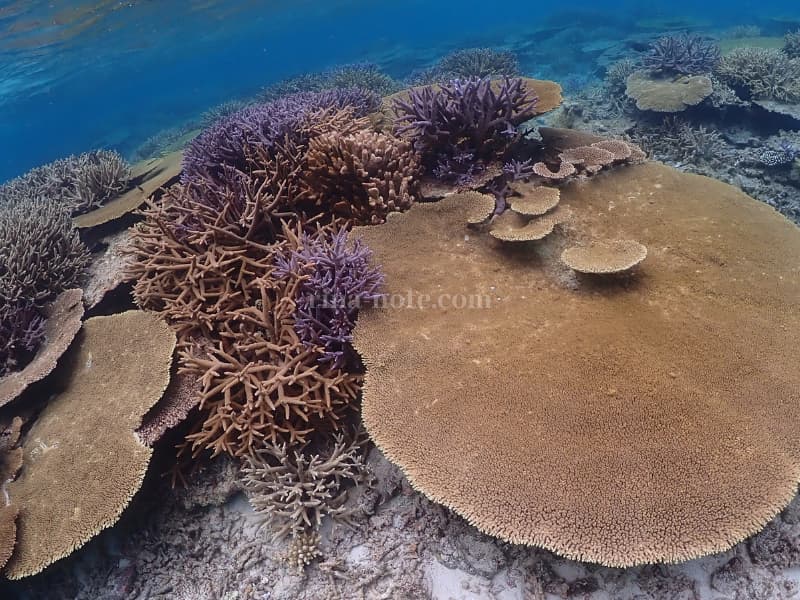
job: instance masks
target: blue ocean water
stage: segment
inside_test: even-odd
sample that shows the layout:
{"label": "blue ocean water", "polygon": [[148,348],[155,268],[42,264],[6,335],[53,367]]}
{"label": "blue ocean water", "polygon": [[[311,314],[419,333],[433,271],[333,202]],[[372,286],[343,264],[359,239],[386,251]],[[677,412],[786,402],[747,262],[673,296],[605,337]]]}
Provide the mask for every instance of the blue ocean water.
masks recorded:
{"label": "blue ocean water", "polygon": [[526,75],[561,80],[568,92],[602,75],[592,43],[619,40],[660,26],[717,31],[738,24],[757,24],[765,35],[781,35],[800,22],[800,6],[793,0],[695,2],[688,0],[643,3],[633,0],[600,3],[575,0],[568,4],[552,3],[406,0],[402,2],[330,1],[185,0],[79,1],[12,0],[0,3],[0,164],[0,182],[38,165],[66,155],[101,148],[116,149],[128,156],[149,136],[192,118],[221,101],[248,96],[280,78],[356,61],[372,61],[398,80],[458,47],[488,46],[516,51]]}

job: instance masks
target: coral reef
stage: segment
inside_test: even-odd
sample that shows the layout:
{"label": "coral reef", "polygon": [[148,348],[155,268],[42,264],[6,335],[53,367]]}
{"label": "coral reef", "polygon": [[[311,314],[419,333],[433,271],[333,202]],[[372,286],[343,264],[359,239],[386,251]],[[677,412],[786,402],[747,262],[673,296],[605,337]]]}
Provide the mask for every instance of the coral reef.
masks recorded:
{"label": "coral reef", "polygon": [[289,450],[286,445],[265,444],[247,456],[242,470],[245,490],[255,511],[270,526],[275,540],[290,536],[296,540],[302,535],[318,530],[324,516],[331,516],[334,520],[348,523],[357,507],[345,506],[348,486],[367,484],[369,478],[360,449],[366,440],[363,434],[356,433],[348,440],[342,432],[333,436],[329,446],[316,451],[306,448]]}
{"label": "coral reef", "polygon": [[695,75],[707,74],[713,71],[720,59],[720,49],[715,43],[698,35],[690,34],[685,34],[680,36],[665,36],[660,38],[652,44],[648,52],[642,59],[643,66],[652,71],[668,74]]}
{"label": "coral reef", "polygon": [[[617,566],[687,559],[725,549],[760,530],[795,495],[800,456],[795,397],[800,375],[791,365],[797,332],[798,280],[793,274],[800,256],[800,231],[776,212],[730,186],[706,178],[684,175],[656,162],[618,169],[587,184],[577,182],[562,186],[559,207],[571,213],[563,226],[540,242],[508,247],[465,227],[469,209],[458,195],[415,207],[378,227],[355,228],[354,235],[367,243],[386,274],[388,293],[408,289],[438,299],[444,293],[460,294],[462,310],[441,303],[419,312],[370,307],[360,313],[353,340],[367,367],[361,413],[372,440],[403,470],[417,489],[463,515],[478,528],[511,542],[545,546],[567,557]],[[651,250],[638,278],[611,281],[577,277],[558,260],[564,247],[614,239],[635,239]]]}
{"label": "coral reef", "polygon": [[370,264],[371,252],[358,240],[349,244],[346,230],[342,229],[332,235],[324,231],[313,234],[303,234],[298,248],[288,247],[275,257],[274,276],[294,288],[291,282],[298,282],[294,298],[296,307],[295,328],[303,343],[308,347],[322,352],[320,362],[330,362],[334,368],[344,368],[352,358],[347,356],[357,313],[360,308],[370,305],[381,297],[380,291],[384,281],[380,269]]}
{"label": "coral reef", "polygon": [[627,81],[629,76],[639,69],[639,63],[635,60],[631,58],[625,58],[611,64],[606,68],[605,81],[609,93],[618,96],[624,95]]}
{"label": "coral reef", "polygon": [[736,89],[742,89],[753,99],[769,99],[786,102],[800,102],[800,58],[791,58],[785,53],[778,50],[746,47],[735,49],[723,56],[715,72],[721,80],[731,85]]}
{"label": "coral reef", "polygon": [[152,452],[138,441],[134,433],[143,415],[161,396],[169,380],[169,369],[176,338],[165,324],[152,315],[137,310],[117,315],[91,318],[84,323],[83,334],[63,365],[66,376],[63,392],[49,402],[26,436],[23,444],[24,466],[18,478],[8,486],[9,493],[20,507],[16,548],[5,569],[6,576],[13,579],[30,576],[74,551],[103,529],[115,523],[142,483]]}
{"label": "coral reef", "polygon": [[124,190],[130,177],[130,167],[117,152],[101,150],[65,158],[34,169],[23,175],[0,186],[0,204],[17,203],[33,199],[44,199],[64,205],[73,215],[81,214],[97,208]]}
{"label": "coral reef", "polygon": [[454,51],[440,59],[435,65],[427,69],[414,73],[410,78],[410,83],[416,86],[437,83],[447,83],[455,79],[513,77],[521,75],[520,69],[517,58],[512,52],[495,50],[490,48],[468,48]]}

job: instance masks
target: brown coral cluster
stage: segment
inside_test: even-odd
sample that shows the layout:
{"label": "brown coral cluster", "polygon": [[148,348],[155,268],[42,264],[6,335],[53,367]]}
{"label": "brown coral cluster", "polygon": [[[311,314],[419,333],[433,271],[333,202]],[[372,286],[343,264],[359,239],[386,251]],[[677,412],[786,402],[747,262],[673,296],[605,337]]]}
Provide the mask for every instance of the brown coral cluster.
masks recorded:
{"label": "brown coral cluster", "polygon": [[344,136],[337,133],[331,133],[313,138],[309,144],[307,178],[311,198],[318,204],[325,203],[330,204],[332,213],[354,223],[365,224],[383,222],[388,212],[408,209],[417,197],[421,170],[418,154],[413,151],[410,142],[383,133],[365,130]]}

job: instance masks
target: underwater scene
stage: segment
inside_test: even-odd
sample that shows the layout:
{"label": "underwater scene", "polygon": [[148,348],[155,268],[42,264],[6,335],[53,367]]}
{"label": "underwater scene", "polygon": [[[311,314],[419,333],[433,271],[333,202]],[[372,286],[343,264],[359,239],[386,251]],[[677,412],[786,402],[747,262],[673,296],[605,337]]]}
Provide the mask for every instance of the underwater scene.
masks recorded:
{"label": "underwater scene", "polygon": [[800,4],[794,0],[632,1],[539,5],[528,2],[308,0],[0,0],[0,350],[0,600],[800,600]]}

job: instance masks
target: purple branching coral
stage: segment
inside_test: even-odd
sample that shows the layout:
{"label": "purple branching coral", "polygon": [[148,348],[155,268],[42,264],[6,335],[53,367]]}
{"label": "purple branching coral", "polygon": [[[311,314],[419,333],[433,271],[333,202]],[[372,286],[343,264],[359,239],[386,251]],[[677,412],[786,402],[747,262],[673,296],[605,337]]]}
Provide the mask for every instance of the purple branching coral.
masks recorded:
{"label": "purple branching coral", "polygon": [[21,300],[11,303],[0,303],[0,378],[28,363],[35,353],[43,339],[45,320],[35,305],[31,302]]}
{"label": "purple branching coral", "polygon": [[673,74],[687,74],[691,75],[711,73],[720,59],[720,49],[714,42],[697,35],[684,34],[680,36],[664,36],[652,44],[649,52],[643,59],[643,65],[649,70]]}
{"label": "purple branching coral", "polygon": [[427,167],[431,170],[470,153],[476,161],[494,159],[502,155],[509,146],[521,136],[517,126],[535,116],[538,97],[525,87],[524,80],[517,78],[506,78],[498,84],[494,84],[488,79],[471,79],[455,80],[440,87],[428,86],[410,90],[408,100],[396,99],[394,105],[394,110],[397,116],[395,125],[396,133],[413,141],[415,149],[422,153]]}
{"label": "purple branching coral", "polygon": [[323,355],[322,362],[332,362],[333,368],[343,368],[346,364],[355,321],[359,308],[373,303],[382,297],[381,290],[385,280],[379,268],[370,265],[372,252],[358,240],[349,244],[347,231],[342,229],[334,234],[323,231],[302,235],[298,248],[292,248],[276,257],[274,275],[280,279],[302,278],[296,301],[295,328],[300,338],[307,346],[322,349]]}
{"label": "purple branching coral", "polygon": [[247,171],[247,153],[249,148],[259,147],[267,151],[289,138],[298,144],[305,141],[295,139],[303,130],[300,124],[311,113],[325,109],[351,107],[354,111],[354,117],[362,117],[379,108],[379,100],[373,93],[356,88],[293,94],[268,103],[252,105],[216,122],[188,144],[184,154],[182,181],[186,183],[200,179],[215,179],[224,178],[224,165]]}

